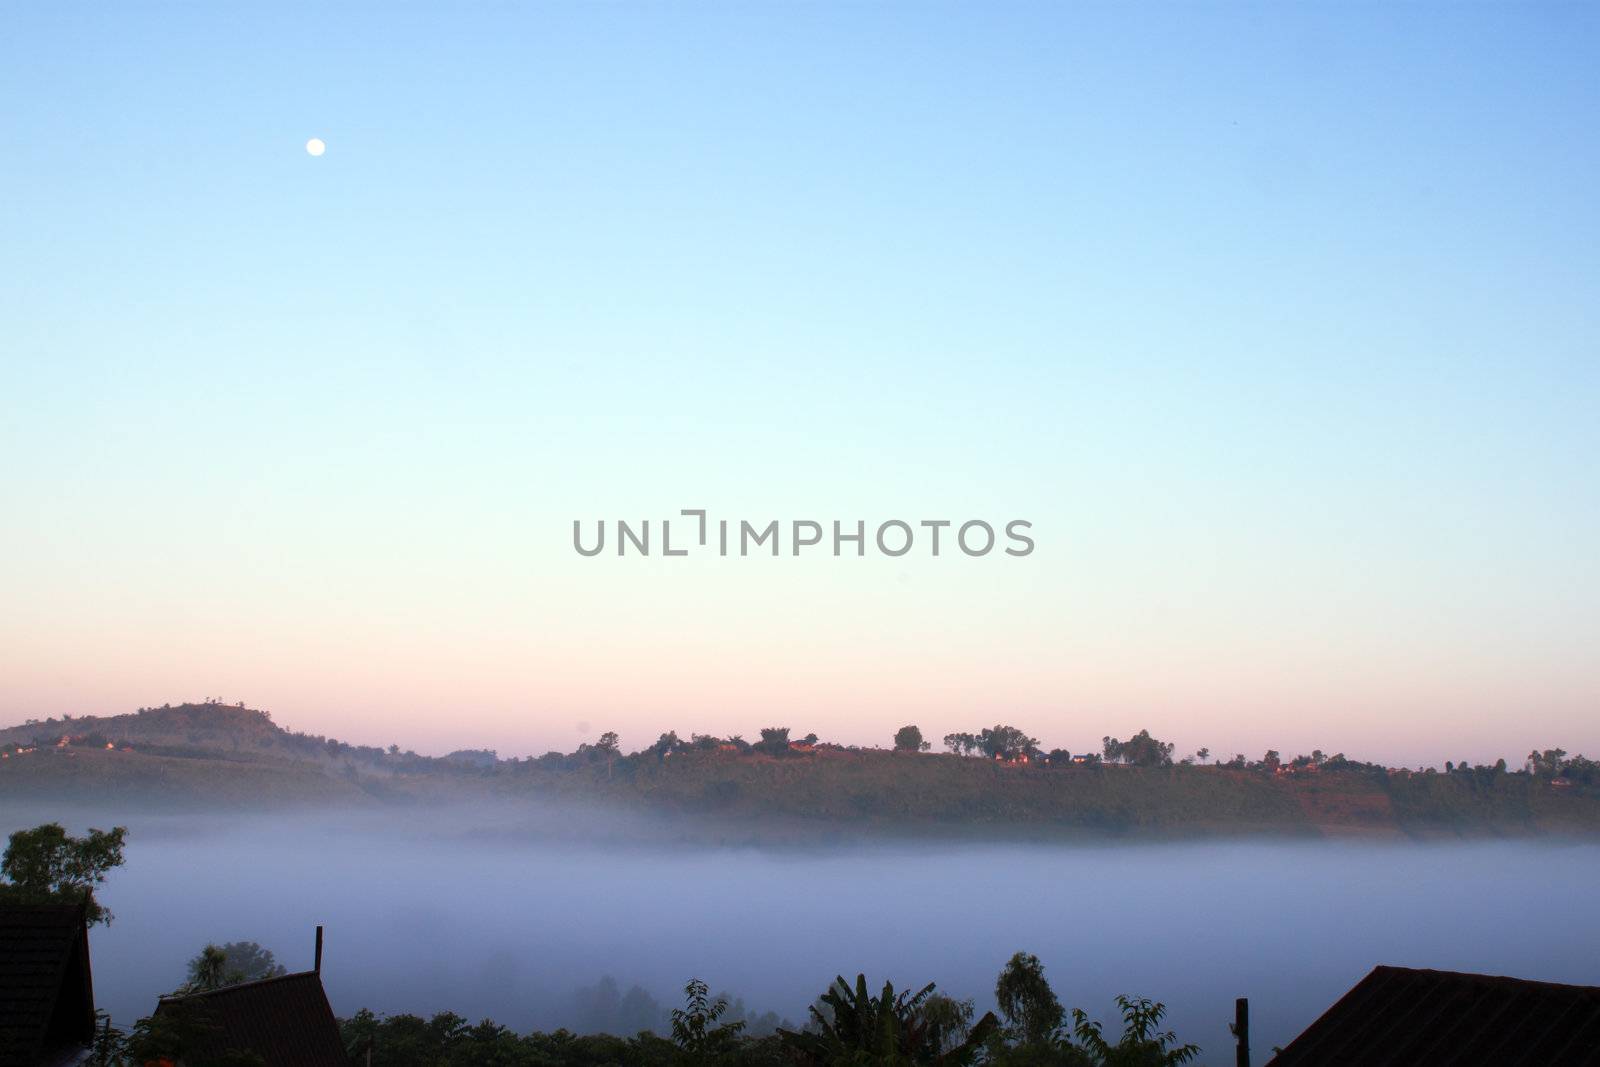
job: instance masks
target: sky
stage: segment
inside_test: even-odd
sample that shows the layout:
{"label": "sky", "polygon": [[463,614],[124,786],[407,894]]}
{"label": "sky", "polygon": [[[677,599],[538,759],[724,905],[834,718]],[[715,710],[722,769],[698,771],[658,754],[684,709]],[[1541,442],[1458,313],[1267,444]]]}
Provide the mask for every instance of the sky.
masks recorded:
{"label": "sky", "polygon": [[[616,730],[632,749],[669,730],[748,735],[775,724],[850,744],[884,744],[906,722],[933,738],[1004,721],[1073,751],[1146,728],[1189,752],[1325,751],[1401,764],[1520,757],[1534,746],[1600,751],[1600,417],[1599,11],[1587,5],[527,4],[121,4],[107,9],[32,2],[0,14],[0,723],[216,697],[270,710],[280,724],[359,743],[539,754]],[[579,556],[572,522],[671,520],[692,507],[735,521],[1030,521],[1033,553],[763,556]]]}

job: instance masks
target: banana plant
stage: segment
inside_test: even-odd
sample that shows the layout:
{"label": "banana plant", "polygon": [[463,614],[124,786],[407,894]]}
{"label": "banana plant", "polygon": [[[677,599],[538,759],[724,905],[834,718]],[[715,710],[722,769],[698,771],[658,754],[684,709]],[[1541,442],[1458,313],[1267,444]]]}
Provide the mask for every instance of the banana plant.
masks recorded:
{"label": "banana plant", "polygon": [[818,1067],[897,1067],[904,1065],[954,1067],[970,1064],[998,1023],[992,1012],[984,1015],[959,1046],[942,1051],[921,1009],[936,988],[932,982],[915,993],[908,991],[897,992],[889,981],[874,998],[863,974],[858,976],[853,986],[839,975],[819,1000],[826,1011],[814,1006],[810,1009],[815,1028],[807,1032],[779,1031],[782,1042],[801,1062]]}

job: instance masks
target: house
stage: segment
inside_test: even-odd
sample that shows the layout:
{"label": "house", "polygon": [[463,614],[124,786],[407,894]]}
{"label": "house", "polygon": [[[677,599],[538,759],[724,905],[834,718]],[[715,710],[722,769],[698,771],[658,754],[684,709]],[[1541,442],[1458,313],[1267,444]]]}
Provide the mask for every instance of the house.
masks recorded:
{"label": "house", "polygon": [[179,1064],[190,1058],[204,1062],[220,1058],[230,1052],[251,1052],[268,1065],[293,1065],[297,1067],[350,1067],[351,1059],[345,1050],[335,1018],[320,979],[322,929],[318,927],[315,964],[313,970],[232,985],[212,991],[161,997],[154,1016],[167,1021],[183,1041]]}
{"label": "house", "polygon": [[0,904],[0,1067],[51,1067],[82,1062],[94,1037],[95,1017],[85,906],[78,904]]}
{"label": "house", "polygon": [[1600,987],[1565,985],[1486,975],[1378,966],[1268,1063],[1268,1067],[1346,1067],[1357,1064],[1367,1067],[1573,1067],[1600,1063]]}

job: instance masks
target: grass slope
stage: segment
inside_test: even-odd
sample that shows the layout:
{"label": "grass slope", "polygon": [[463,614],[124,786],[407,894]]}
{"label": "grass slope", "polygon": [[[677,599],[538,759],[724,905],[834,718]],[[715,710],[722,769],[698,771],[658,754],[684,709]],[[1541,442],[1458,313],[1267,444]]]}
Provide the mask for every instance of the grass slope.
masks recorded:
{"label": "grass slope", "polygon": [[[1600,789],[1555,789],[1545,780],[1522,774],[1390,774],[1370,770],[1282,776],[1212,767],[1153,768],[1012,766],[975,758],[825,747],[775,758],[766,754],[692,750],[661,759],[650,753],[604,761],[569,758],[503,762],[484,769],[284,732],[259,711],[215,705],[186,705],[122,716],[49,721],[0,730],[0,746],[46,744],[0,761],[0,799],[173,809],[256,809],[485,801],[570,802],[669,817],[680,827],[713,827],[716,840],[759,840],[887,833],[957,837],[1203,836],[1247,834],[1429,836],[1600,833]],[[62,748],[52,742],[64,736],[79,740]]]}

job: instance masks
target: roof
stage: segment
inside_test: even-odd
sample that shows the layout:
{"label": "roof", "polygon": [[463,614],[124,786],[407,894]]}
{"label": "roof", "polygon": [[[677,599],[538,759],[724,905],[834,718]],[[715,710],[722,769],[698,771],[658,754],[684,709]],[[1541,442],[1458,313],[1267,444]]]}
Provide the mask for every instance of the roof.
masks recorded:
{"label": "roof", "polygon": [[349,1067],[351,1061],[344,1049],[337,1024],[317,972],[308,971],[229,986],[215,991],[160,998],[157,1015],[194,1010],[204,1025],[189,1037],[184,1058],[203,1059],[218,1056],[230,1050],[253,1052],[270,1065],[293,1065],[297,1067]]}
{"label": "roof", "polygon": [[1461,1067],[1482,1064],[1498,1067],[1570,1067],[1600,1064],[1600,987],[1565,985],[1486,975],[1378,966],[1272,1060],[1268,1067],[1312,1067],[1359,1064],[1365,1067]]}
{"label": "roof", "polygon": [[51,1053],[92,1041],[94,1020],[84,907],[77,904],[0,904],[0,1065],[31,1064]]}

